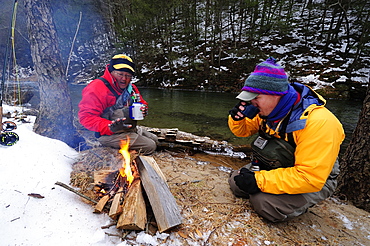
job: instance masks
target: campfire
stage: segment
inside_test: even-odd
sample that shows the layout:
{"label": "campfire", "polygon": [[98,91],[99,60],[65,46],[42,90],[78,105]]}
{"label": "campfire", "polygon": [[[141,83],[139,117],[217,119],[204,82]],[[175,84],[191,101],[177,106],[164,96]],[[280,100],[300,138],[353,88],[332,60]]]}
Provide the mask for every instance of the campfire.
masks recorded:
{"label": "campfire", "polygon": [[105,177],[101,178],[94,177],[99,180],[95,185],[94,192],[99,195],[100,198],[106,196],[112,196],[118,193],[126,194],[129,188],[134,180],[139,178],[135,164],[135,162],[131,162],[131,156],[129,150],[128,151],[129,145],[129,138],[125,141],[121,141],[121,148],[119,151],[123,158],[122,161],[122,166],[119,170],[115,171],[108,170]]}
{"label": "campfire", "polygon": [[119,152],[122,156],[122,166],[117,170],[102,170],[94,172],[94,193],[98,195],[98,200],[94,207],[94,213],[101,213],[106,212],[116,224],[116,228],[131,230],[144,230],[149,222],[153,225],[153,221],[148,221],[148,212],[154,215],[154,222],[159,231],[162,232],[167,230],[182,223],[180,214],[175,200],[168,187],[164,176],[154,159],[147,156],[137,156],[133,158],[134,154],[130,154],[129,147],[129,137],[126,140],[121,142],[121,148]]}

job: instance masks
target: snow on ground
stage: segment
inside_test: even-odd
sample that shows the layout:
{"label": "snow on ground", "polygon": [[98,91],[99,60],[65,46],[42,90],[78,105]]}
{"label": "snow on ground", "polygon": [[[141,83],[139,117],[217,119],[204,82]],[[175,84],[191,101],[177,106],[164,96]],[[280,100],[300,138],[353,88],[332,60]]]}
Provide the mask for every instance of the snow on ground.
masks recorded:
{"label": "snow on ground", "polygon": [[[56,180],[69,185],[71,165],[79,153],[69,147],[63,142],[38,135],[32,131],[33,123],[36,117],[30,116],[26,119],[32,123],[24,123],[16,122],[18,127],[15,131],[20,137],[19,142],[12,146],[0,146],[1,166],[0,193],[0,217],[1,227],[0,231],[1,245],[115,245],[119,243],[111,241],[114,237],[108,237],[100,227],[110,222],[106,214],[93,214],[91,206],[82,202],[78,196],[55,184]],[[29,196],[32,192],[44,196],[44,198],[37,198]],[[4,105],[4,113],[13,109]]]}
{"label": "snow on ground", "polygon": [[[13,131],[19,135],[19,141],[13,146],[0,146],[1,167],[0,190],[0,246],[26,245],[31,246],[42,245],[69,246],[106,246],[115,245],[119,246],[134,245],[158,245],[165,239],[169,239],[170,243],[165,245],[181,245],[175,237],[166,233],[158,233],[152,236],[144,232],[131,232],[122,243],[119,237],[107,235],[117,235],[121,234],[113,227],[105,230],[100,228],[111,223],[109,216],[105,214],[93,214],[93,207],[83,202],[79,196],[55,184],[58,181],[69,185],[70,179],[71,165],[78,159],[78,152],[61,141],[44,137],[33,132],[33,125],[36,117],[29,116],[25,119],[31,123],[15,122],[18,128]],[[22,108],[3,105],[3,112],[22,112]],[[39,194],[45,198],[37,198],[28,194]],[[9,120],[3,117],[3,122]]]}

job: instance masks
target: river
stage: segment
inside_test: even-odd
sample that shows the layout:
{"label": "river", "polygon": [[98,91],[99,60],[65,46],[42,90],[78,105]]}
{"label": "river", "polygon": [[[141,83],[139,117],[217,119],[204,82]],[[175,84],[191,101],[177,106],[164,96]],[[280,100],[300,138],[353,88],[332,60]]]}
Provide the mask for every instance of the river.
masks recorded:
{"label": "river", "polygon": [[[235,98],[236,94],[216,92],[191,91],[164,89],[143,88],[139,88],[144,98],[149,104],[149,115],[138,124],[150,127],[165,128],[178,128],[179,130],[195,134],[201,136],[208,136],[213,139],[218,140],[225,140],[234,145],[241,145],[250,143],[251,138],[240,138],[233,135],[230,131],[227,125],[227,121],[228,111],[239,101]],[[353,131],[356,126],[362,105],[360,101],[339,100],[329,99],[327,102],[327,106],[338,118],[342,123],[346,133],[346,139],[342,147],[347,146]],[[73,106],[76,112],[78,109],[77,105],[81,98],[81,90],[85,87],[82,85],[71,85],[70,87]]]}

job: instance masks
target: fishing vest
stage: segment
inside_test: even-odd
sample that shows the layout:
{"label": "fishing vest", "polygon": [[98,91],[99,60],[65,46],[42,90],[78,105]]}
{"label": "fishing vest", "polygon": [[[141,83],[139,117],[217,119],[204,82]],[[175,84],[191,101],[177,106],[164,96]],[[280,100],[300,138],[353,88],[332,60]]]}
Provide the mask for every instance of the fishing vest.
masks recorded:
{"label": "fishing vest", "polygon": [[[259,170],[270,170],[278,168],[293,167],[295,162],[295,158],[294,154],[296,146],[294,141],[292,132],[288,133],[285,133],[286,131],[287,124],[290,114],[283,120],[281,129],[279,133],[280,138],[271,135],[266,132],[266,122],[265,120],[261,123],[258,136],[254,140],[251,145],[252,149],[252,155],[251,157],[253,166],[259,166]],[[288,141],[285,140],[286,137]]]}

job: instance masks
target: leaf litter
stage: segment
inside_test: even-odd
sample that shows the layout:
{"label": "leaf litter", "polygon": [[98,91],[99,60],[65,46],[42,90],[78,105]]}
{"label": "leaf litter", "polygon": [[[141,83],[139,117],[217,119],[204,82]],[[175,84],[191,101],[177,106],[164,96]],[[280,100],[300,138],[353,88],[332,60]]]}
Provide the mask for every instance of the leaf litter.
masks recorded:
{"label": "leaf litter", "polygon": [[[279,223],[272,223],[262,218],[255,212],[247,199],[236,198],[230,191],[227,180],[230,170],[239,168],[246,164],[245,160],[216,155],[211,155],[200,153],[191,156],[183,152],[173,152],[166,150],[152,155],[164,174],[171,191],[175,198],[183,218],[183,224],[161,234],[155,231],[147,230],[143,232],[117,232],[117,235],[124,235],[122,245],[136,245],[140,241],[147,245],[231,245],[235,246],[244,245],[366,245],[370,237],[370,214],[347,203],[334,198],[328,199],[309,209],[307,213],[290,221]],[[92,149],[81,152],[81,157],[73,166],[73,170],[71,174],[71,185],[81,188],[81,192],[92,195],[91,187],[93,171],[115,167],[120,163],[121,157],[117,150],[103,147],[97,147]],[[208,164],[198,165],[199,162]],[[147,240],[150,235],[152,240]]]}

